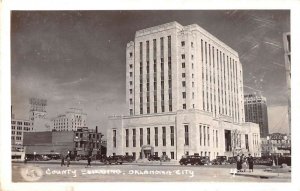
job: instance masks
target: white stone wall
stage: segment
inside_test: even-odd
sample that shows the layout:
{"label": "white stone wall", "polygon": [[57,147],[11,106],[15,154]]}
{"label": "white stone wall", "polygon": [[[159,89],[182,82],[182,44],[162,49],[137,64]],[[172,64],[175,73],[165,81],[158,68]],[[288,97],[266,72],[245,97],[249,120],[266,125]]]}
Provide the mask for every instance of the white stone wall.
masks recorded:
{"label": "white stone wall", "polygon": [[[239,133],[241,145],[238,152],[246,154],[250,153],[254,156],[260,156],[260,145],[259,128],[257,124],[249,123],[238,124],[222,119],[214,119],[210,113],[192,109],[187,111],[180,111],[176,113],[168,114],[162,114],[126,117],[121,117],[117,119],[111,119],[110,127],[108,128],[107,139],[107,155],[113,155],[113,153],[120,155],[125,155],[127,152],[130,156],[135,152],[138,159],[141,151],[140,140],[140,129],[143,128],[143,145],[141,146],[147,145],[147,128],[150,128],[150,146],[154,146],[154,152],[158,152],[159,157],[164,151],[170,158],[173,151],[175,155],[174,160],[178,160],[187,152],[191,155],[197,153],[203,156],[210,156],[211,160],[220,155],[232,156],[238,154],[231,151],[226,152],[225,147],[225,130],[238,131]],[[185,146],[185,130],[184,125],[188,125],[189,131],[189,144]],[[174,146],[171,146],[170,133],[170,126],[174,126],[175,135],[174,136]],[[162,141],[162,127],[166,127],[166,146],[163,146]],[[112,148],[113,142],[113,130],[117,130],[117,144],[116,148]],[[133,147],[132,140],[132,129],[136,129],[136,147]],[[158,146],[155,146],[155,127],[158,127]],[[126,138],[125,133],[127,128],[129,131],[129,144],[126,148]],[[249,146],[249,151],[246,149],[245,134],[248,134]],[[202,130],[202,141],[200,146],[200,133],[199,128],[201,124]],[[206,143],[204,146],[204,137],[203,126],[206,127],[205,135]],[[207,126],[209,129],[209,142],[208,139]],[[216,130],[218,133],[218,142],[216,139]]]}

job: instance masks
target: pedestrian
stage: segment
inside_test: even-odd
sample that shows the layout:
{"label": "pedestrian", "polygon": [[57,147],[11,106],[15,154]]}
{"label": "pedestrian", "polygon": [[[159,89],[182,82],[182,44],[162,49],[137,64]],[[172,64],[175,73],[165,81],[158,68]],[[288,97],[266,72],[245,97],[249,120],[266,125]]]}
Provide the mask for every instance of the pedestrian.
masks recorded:
{"label": "pedestrian", "polygon": [[242,162],[242,166],[243,172],[246,172],[247,166],[247,159],[243,154]]}
{"label": "pedestrian", "polygon": [[65,166],[65,162],[64,159],[65,159],[63,155],[61,155],[61,166]]}
{"label": "pedestrian", "polygon": [[239,172],[241,169],[241,156],[240,158],[239,153],[236,158],[237,166],[237,171]]}
{"label": "pedestrian", "polygon": [[249,168],[249,172],[253,172],[253,166],[254,160],[252,156],[250,155],[252,154],[249,154],[248,161]]}
{"label": "pedestrian", "polygon": [[67,167],[69,167],[70,163],[70,156],[68,155],[66,159],[67,161]]}
{"label": "pedestrian", "polygon": [[91,159],[92,161],[91,156],[90,154],[87,159],[88,162],[87,167],[90,166],[91,168]]}

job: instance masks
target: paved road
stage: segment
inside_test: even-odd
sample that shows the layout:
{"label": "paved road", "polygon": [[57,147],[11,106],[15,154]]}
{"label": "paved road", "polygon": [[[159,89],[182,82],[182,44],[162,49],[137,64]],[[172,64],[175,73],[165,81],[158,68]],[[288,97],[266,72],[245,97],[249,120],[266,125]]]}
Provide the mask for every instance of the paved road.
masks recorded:
{"label": "paved road", "polygon": [[[69,167],[64,166],[62,167],[58,164],[47,164],[43,163],[35,164],[31,164],[13,163],[12,168],[12,178],[13,182],[33,181],[42,182],[142,182],[146,181],[153,182],[171,182],[175,181],[192,182],[291,182],[291,173],[276,173],[272,178],[264,179],[258,177],[240,176],[230,174],[231,169],[235,166],[190,166],[168,165],[139,165],[135,164],[119,165],[106,165],[94,164],[94,166],[86,168],[83,164],[74,164]],[[256,169],[256,174],[264,171],[261,169]]]}

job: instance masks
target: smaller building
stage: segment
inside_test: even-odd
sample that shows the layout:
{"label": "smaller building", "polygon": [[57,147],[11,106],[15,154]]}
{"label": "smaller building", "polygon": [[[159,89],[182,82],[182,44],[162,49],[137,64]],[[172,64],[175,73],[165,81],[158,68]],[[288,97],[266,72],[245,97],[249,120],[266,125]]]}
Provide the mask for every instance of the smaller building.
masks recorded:
{"label": "smaller building", "polygon": [[29,132],[33,130],[33,129],[30,124],[30,122],[29,120],[19,119],[13,119],[12,117],[11,124],[11,145],[14,146],[14,145],[18,146],[23,145],[23,142],[24,132]]}
{"label": "smaller building", "polygon": [[75,131],[80,127],[85,127],[87,123],[87,114],[85,113],[83,113],[82,109],[70,108],[65,114],[61,114],[51,120],[53,128],[51,129],[55,129],[57,131]]}
{"label": "smaller building", "polygon": [[57,153],[65,155],[70,151],[74,156],[79,155],[84,155],[101,154],[101,139],[103,135],[95,129],[88,129],[88,127],[82,127],[75,131],[58,131],[32,132],[28,132],[24,134],[24,145],[26,154],[48,154]]}
{"label": "smaller building", "polygon": [[270,134],[265,138],[261,138],[261,146],[262,156],[270,156],[274,155],[279,156],[291,156],[291,136],[285,134],[277,133],[272,133],[274,134]]}

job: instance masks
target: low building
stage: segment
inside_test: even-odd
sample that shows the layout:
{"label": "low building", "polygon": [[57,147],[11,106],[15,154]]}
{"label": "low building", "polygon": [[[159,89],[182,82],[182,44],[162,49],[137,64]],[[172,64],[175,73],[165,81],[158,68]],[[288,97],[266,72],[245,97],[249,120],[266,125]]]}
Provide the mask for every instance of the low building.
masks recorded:
{"label": "low building", "polygon": [[264,156],[270,156],[274,155],[281,156],[291,156],[291,137],[285,134],[277,133],[272,133],[274,134],[270,134],[265,138],[261,138],[261,151],[262,151],[261,155]]}
{"label": "low building", "polygon": [[29,132],[33,130],[32,126],[31,125],[29,120],[20,119],[16,119],[12,118],[11,123],[11,145],[15,147],[16,146],[22,146],[23,144],[24,131],[25,132]]}
{"label": "low building", "polygon": [[40,132],[29,132],[24,134],[24,145],[26,154],[46,154],[57,153],[65,155],[68,151],[75,155],[75,156],[80,154],[82,155],[97,154],[101,154],[101,148],[100,144],[101,142],[102,134],[96,130],[88,129],[88,127],[82,127],[75,131],[54,131],[48,132],[50,131]]}

